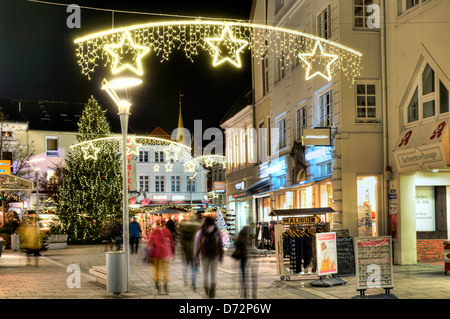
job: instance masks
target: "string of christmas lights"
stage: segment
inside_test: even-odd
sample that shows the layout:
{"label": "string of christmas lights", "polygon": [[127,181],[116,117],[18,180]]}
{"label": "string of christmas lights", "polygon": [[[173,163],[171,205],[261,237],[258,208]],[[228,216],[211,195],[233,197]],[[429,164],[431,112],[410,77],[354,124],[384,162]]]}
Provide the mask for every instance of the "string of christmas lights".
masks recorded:
{"label": "string of christmas lights", "polygon": [[[142,76],[141,60],[144,56],[151,55],[159,57],[161,62],[169,60],[173,50],[181,50],[189,60],[193,61],[202,50],[211,54],[213,66],[218,66],[228,61],[237,67],[241,67],[241,57],[245,50],[250,51],[253,58],[260,62],[267,56],[274,57],[282,62],[284,68],[300,64],[309,72],[312,64],[320,64],[326,67],[326,71],[311,72],[315,75],[322,75],[326,77],[337,70],[341,70],[351,82],[360,74],[362,53],[339,44],[316,36],[293,30],[277,27],[241,22],[214,21],[197,19],[190,21],[174,21],[143,24],[109,30],[89,35],[75,40],[77,58],[83,74],[89,77],[99,65],[102,59],[104,67],[111,66],[113,74],[127,68]],[[320,50],[316,49],[320,44]]]}

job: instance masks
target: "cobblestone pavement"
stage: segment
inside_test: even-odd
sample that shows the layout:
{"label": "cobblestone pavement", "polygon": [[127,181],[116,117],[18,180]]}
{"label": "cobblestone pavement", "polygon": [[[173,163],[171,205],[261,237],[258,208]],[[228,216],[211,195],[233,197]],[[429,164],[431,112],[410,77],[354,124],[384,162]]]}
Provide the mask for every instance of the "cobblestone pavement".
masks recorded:
{"label": "cobblestone pavement", "polygon": [[[130,255],[130,277],[131,285],[130,292],[122,294],[118,297],[107,291],[105,286],[97,282],[89,270],[92,266],[104,266],[106,262],[105,246],[99,245],[69,245],[67,249],[45,251],[37,258],[38,266],[34,264],[36,258],[32,258],[32,264],[27,266],[27,259],[22,252],[6,250],[0,258],[0,299],[111,299],[115,298],[132,299],[206,299],[203,289],[193,290],[183,282],[181,260],[178,255],[169,268],[169,294],[159,295],[154,287],[150,265],[143,262],[140,254]],[[342,277],[347,284],[331,287],[312,287],[309,283],[318,278],[294,276],[289,281],[283,280],[276,274],[276,265],[274,255],[256,257],[257,273],[257,299],[349,299],[358,295],[354,276]],[[450,276],[445,276],[443,263],[394,266],[394,288],[391,292],[401,299],[450,299]],[[229,256],[229,251],[218,271],[218,283],[216,299],[243,299],[240,289],[238,264]],[[69,288],[67,282],[72,272],[67,272],[67,267],[74,264],[81,268],[81,288]],[[366,293],[370,295],[384,293],[384,289],[371,289]],[[198,287],[202,288],[202,275],[198,272]]]}

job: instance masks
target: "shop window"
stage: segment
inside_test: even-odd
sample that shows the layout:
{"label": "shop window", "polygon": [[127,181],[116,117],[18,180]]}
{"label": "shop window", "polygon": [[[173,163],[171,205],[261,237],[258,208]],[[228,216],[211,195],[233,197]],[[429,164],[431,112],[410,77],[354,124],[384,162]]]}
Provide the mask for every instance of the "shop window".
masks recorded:
{"label": "shop window", "polygon": [[358,225],[358,237],[367,237],[378,236],[377,224],[378,212],[378,178],[375,176],[361,176],[357,178],[357,193]]}
{"label": "shop window", "polygon": [[417,239],[432,239],[447,238],[447,208],[446,199],[447,195],[446,186],[416,186],[416,192],[415,196],[416,200],[416,223]]}

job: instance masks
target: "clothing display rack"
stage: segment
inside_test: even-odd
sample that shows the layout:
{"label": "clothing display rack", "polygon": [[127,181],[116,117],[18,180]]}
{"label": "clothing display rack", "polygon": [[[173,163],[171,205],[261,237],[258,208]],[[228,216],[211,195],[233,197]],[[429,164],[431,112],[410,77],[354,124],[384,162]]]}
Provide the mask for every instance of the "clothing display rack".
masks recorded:
{"label": "clothing display rack", "polygon": [[276,221],[271,221],[269,222],[257,222],[256,225],[256,237],[257,241],[256,244],[256,248],[266,250],[275,250],[275,229],[274,227],[276,223]]}
{"label": "clothing display rack", "polygon": [[[277,272],[281,280],[291,280],[291,276],[308,277],[306,276],[320,279],[310,283],[314,286],[331,286],[344,284],[347,282],[339,278],[326,278],[323,276],[319,276],[316,240],[317,233],[330,233],[330,224],[322,221],[319,215],[326,218],[326,214],[334,212],[333,208],[319,208],[317,209],[302,209],[280,210],[274,210],[268,215],[277,217],[278,222],[275,226],[275,242],[276,252]],[[283,223],[279,223],[279,217],[288,217],[283,219]],[[303,216],[298,218],[295,216]],[[285,266],[289,263],[289,267]]]}

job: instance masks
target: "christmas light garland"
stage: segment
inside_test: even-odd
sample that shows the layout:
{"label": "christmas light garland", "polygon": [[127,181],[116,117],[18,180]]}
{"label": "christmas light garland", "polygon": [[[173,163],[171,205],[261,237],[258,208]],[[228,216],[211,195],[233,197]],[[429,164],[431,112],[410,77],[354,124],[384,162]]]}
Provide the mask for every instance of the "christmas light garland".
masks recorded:
{"label": "christmas light garland", "polygon": [[226,160],[225,156],[217,155],[205,155],[207,156],[203,156],[197,157],[189,161],[184,164],[184,168],[185,172],[195,172],[197,165],[200,165],[209,168],[207,167],[212,167],[216,165],[222,165],[223,168],[227,167],[226,166]]}
{"label": "christmas light garland", "polygon": [[[293,30],[265,25],[254,24],[245,22],[231,22],[196,19],[197,20],[172,21],[142,24],[109,30],[82,37],[75,40],[78,62],[84,75],[90,77],[99,64],[100,59],[104,61],[104,66],[110,66],[114,74],[128,68],[139,75],[143,74],[141,59],[145,56],[157,55],[161,61],[167,61],[174,50],[184,51],[186,57],[192,61],[202,50],[207,52],[213,57],[213,66],[218,66],[228,61],[237,67],[241,66],[241,56],[244,50],[249,50],[254,58],[260,62],[266,57],[270,55],[283,62],[285,68],[300,63],[308,72],[307,79],[319,75],[329,79],[331,73],[340,69],[353,84],[355,78],[360,74],[362,53],[337,43],[316,36]],[[322,65],[327,68],[325,72],[319,71],[311,72],[311,67],[313,63]],[[319,44],[321,51],[316,50]]]}

